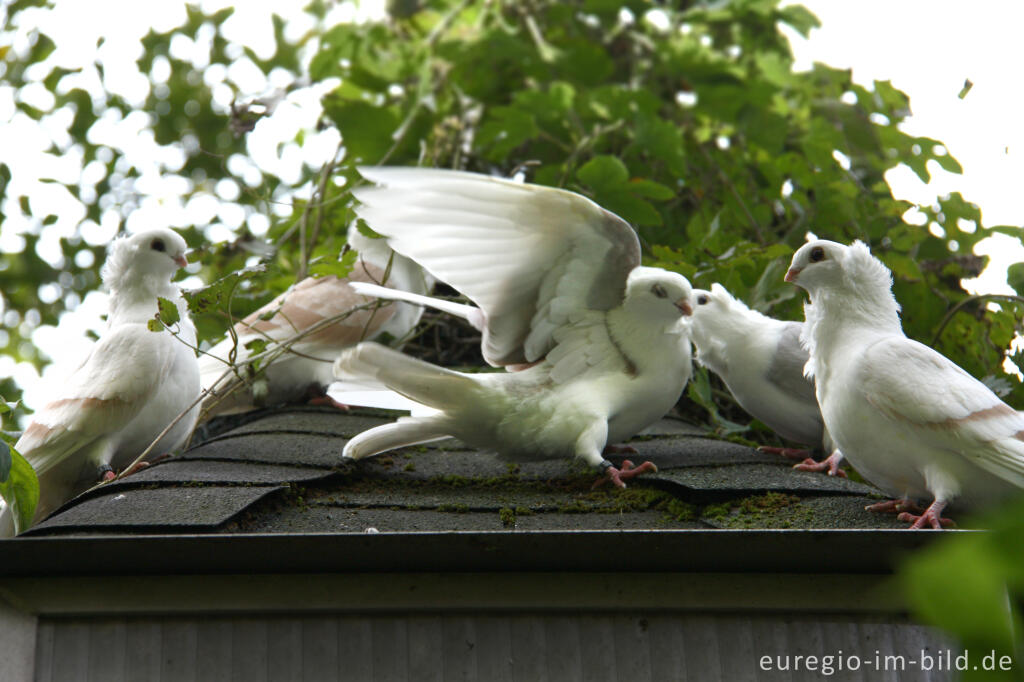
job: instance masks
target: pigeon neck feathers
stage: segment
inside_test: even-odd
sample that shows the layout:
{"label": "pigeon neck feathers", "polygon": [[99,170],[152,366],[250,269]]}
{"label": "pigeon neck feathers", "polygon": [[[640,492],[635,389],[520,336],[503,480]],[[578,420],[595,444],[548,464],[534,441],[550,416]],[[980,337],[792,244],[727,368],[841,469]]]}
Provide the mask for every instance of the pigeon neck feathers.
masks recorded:
{"label": "pigeon neck feathers", "polygon": [[713,301],[708,305],[699,305],[695,311],[691,332],[695,342],[700,345],[702,341],[706,343],[714,339],[726,341],[743,339],[753,331],[763,331],[767,326],[784,324],[751,309],[743,302],[733,297],[722,287],[716,285],[712,291]]}
{"label": "pigeon neck feathers", "polygon": [[[692,312],[692,290],[687,280],[680,275],[655,268],[636,267],[628,278],[626,295],[622,305],[607,311],[606,322],[610,338],[630,365],[642,371],[647,368],[656,369],[668,360],[650,350],[665,348],[665,335],[676,335],[688,339],[688,317]],[[674,344],[670,347],[673,355],[680,355]],[[689,352],[685,361],[689,364]],[[687,308],[685,314],[680,306]],[[689,349],[688,340],[684,345]]]}
{"label": "pigeon neck feathers", "polygon": [[807,370],[808,377],[813,376],[817,358],[828,353],[843,341],[864,332],[880,335],[903,335],[900,319],[900,307],[892,292],[892,277],[888,268],[871,254],[867,246],[861,241],[856,241],[846,249],[842,262],[842,278],[835,282],[824,283],[810,290],[811,299],[804,307],[806,323],[801,334],[801,341],[811,355]]}
{"label": "pigeon neck feathers", "polygon": [[859,325],[902,334],[899,314],[901,309],[892,292],[893,280],[889,269],[878,259],[872,255],[866,245],[858,240],[847,248],[842,263],[843,280],[836,286],[824,286],[817,289],[812,296],[813,305],[822,304],[822,309],[835,313],[837,319],[848,320]]}
{"label": "pigeon neck feathers", "polygon": [[120,238],[113,243],[102,271],[102,279],[110,294],[108,324],[114,322],[143,321],[153,317],[156,312],[156,298],[161,297],[173,301],[178,307],[183,320],[187,319],[185,303],[178,286],[170,282],[174,270],[149,267],[153,264],[139,257],[128,238]]}

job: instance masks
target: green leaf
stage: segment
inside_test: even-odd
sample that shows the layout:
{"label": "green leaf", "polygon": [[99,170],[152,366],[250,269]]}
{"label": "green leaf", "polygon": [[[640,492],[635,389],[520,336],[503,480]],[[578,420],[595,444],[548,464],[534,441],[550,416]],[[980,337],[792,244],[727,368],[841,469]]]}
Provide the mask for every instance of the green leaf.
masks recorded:
{"label": "green leaf", "polygon": [[684,156],[683,136],[680,128],[669,121],[665,121],[654,115],[640,115],[636,117],[635,142],[654,158],[665,162],[674,173],[680,176],[684,176],[686,171]]}
{"label": "green leaf", "polygon": [[963,86],[958,94],[958,98],[962,100],[964,99],[973,87],[973,82],[969,79],[965,79]]}
{"label": "green leaf", "polygon": [[39,497],[39,485],[37,476],[31,465],[14,448],[9,446],[6,442],[0,441],[0,452],[5,460],[9,460],[7,474],[0,482],[0,494],[12,510],[15,526],[15,532],[19,533],[30,527],[34,516]]}
{"label": "green leaf", "polygon": [[609,57],[607,49],[602,45],[580,40],[573,42],[564,49],[554,55],[560,75],[568,80],[576,81],[589,85],[599,85],[605,83],[614,71],[615,65]]}
{"label": "green leaf", "polygon": [[598,191],[617,188],[628,180],[629,176],[628,170],[621,160],[613,156],[601,155],[591,159],[576,171],[578,179],[588,186]]}
{"label": "green leaf", "polygon": [[310,263],[309,272],[314,277],[328,276],[334,276],[340,278],[347,277],[351,272],[354,266],[358,256],[356,250],[348,250],[342,255],[340,259],[329,260],[325,259]]}
{"label": "green leaf", "polygon": [[394,111],[389,107],[375,106],[367,101],[346,99],[336,91],[324,97],[323,102],[325,114],[335,123],[341,133],[346,150],[346,158],[358,159],[365,163],[378,163],[394,143],[393,135],[398,125],[398,119]]}
{"label": "green leaf", "polygon": [[251,355],[256,355],[264,351],[269,343],[267,339],[261,338],[254,338],[243,345],[245,349],[249,350]]}
{"label": "green leaf", "polygon": [[895,276],[913,280],[919,280],[923,276],[917,261],[905,254],[888,251],[890,252],[877,253],[876,256],[886,264]]}
{"label": "green leaf", "polygon": [[0,482],[7,481],[9,478],[11,469],[13,464],[12,459],[12,455],[10,447],[5,443],[0,443]]}
{"label": "green leaf", "polygon": [[693,400],[710,411],[712,411],[716,409],[712,399],[710,383],[708,372],[704,367],[695,367],[690,381],[688,385],[688,395]]}
{"label": "green leaf", "polygon": [[1024,296],[1024,263],[1016,263],[1009,266],[1007,273],[1008,284],[1015,290],[1018,295]]}
{"label": "green leaf", "polygon": [[628,185],[630,192],[638,196],[663,201],[673,198],[676,193],[669,187],[651,180],[645,179],[635,178],[629,181]]}
{"label": "green leaf", "polygon": [[778,14],[781,21],[791,26],[804,37],[808,37],[811,29],[820,27],[821,23],[817,16],[805,7],[801,5],[791,5],[780,10]]}
{"label": "green leaf", "polygon": [[158,312],[157,317],[165,325],[170,327],[176,324],[180,321],[180,314],[178,308],[175,303],[165,298],[158,297]]}
{"label": "green leaf", "polygon": [[984,543],[976,542],[949,543],[939,550],[918,558],[908,566],[905,587],[908,595],[922,617],[928,622],[956,633],[969,643],[992,642],[1005,651],[1012,650],[1013,641],[1011,617],[1007,610],[1008,603],[1005,583],[1000,573],[998,560],[990,554]]}
{"label": "green leaf", "polygon": [[503,159],[515,149],[527,141],[536,137],[541,133],[532,114],[515,107],[496,107],[492,111],[488,121],[481,126],[477,141],[480,148],[485,149],[487,158],[497,161]]}
{"label": "green leaf", "polygon": [[605,191],[595,197],[601,205],[631,223],[638,225],[650,225],[657,226],[663,224],[663,219],[655,207],[646,201],[632,194],[626,189]]}
{"label": "green leaf", "polygon": [[154,317],[154,318],[147,320],[147,329],[152,332],[162,332],[165,328],[161,322],[158,318]]}
{"label": "green leaf", "polygon": [[203,313],[214,310],[226,310],[229,302],[239,284],[245,281],[253,279],[267,272],[267,265],[260,264],[255,266],[239,269],[201,289],[192,291],[184,291],[183,295],[188,303],[189,311],[194,314]]}
{"label": "green leaf", "polygon": [[963,169],[961,165],[954,157],[947,153],[942,155],[935,155],[932,157],[942,168],[948,172],[956,174],[963,174]]}

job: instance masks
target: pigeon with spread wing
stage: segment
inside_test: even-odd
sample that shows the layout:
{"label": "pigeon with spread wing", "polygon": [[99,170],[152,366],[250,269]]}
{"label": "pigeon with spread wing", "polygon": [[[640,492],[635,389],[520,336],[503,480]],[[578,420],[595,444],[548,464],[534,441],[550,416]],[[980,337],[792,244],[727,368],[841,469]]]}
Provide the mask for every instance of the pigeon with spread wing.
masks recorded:
{"label": "pigeon with spread wing", "polygon": [[634,230],[624,221],[580,194],[463,172],[408,168],[367,168],[360,171],[377,186],[356,189],[357,213],[397,251],[467,296],[477,307],[475,323],[482,331],[482,353],[488,363],[511,372],[464,374],[423,362],[369,342],[343,352],[335,364],[337,376],[371,377],[402,395],[436,410],[435,414],[407,418],[363,432],[346,444],[344,456],[358,459],[398,447],[454,436],[473,446],[492,448],[512,460],[575,456],[604,471],[615,485],[653,465],[614,467],[603,455],[606,445],[627,439],[667,413],[678,399],[692,371],[687,319],[692,311],[691,287],[682,275],[640,265],[640,246]]}

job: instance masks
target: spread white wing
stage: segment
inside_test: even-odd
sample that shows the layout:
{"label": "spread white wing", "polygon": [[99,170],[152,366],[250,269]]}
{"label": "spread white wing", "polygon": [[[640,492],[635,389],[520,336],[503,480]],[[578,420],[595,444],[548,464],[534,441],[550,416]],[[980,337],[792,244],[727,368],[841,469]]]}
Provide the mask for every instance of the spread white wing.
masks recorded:
{"label": "spread white wing", "polygon": [[587,316],[590,311],[607,311],[623,303],[627,275],[640,264],[640,246],[634,230],[624,221],[581,195],[560,189],[522,184],[472,173],[418,168],[362,168],[359,172],[379,186],[358,188],[353,191],[361,203],[355,210],[373,230],[387,237],[390,247],[420,264],[437,278],[450,284],[476,303],[484,315],[482,350],[485,359],[495,367],[540,361],[559,341],[558,330]]}

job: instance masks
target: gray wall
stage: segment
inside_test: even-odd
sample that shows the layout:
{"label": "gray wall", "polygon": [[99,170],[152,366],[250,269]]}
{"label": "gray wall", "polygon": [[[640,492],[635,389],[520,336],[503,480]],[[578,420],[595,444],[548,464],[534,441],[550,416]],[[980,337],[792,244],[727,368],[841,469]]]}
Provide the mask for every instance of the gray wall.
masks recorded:
{"label": "gray wall", "polygon": [[700,682],[762,680],[950,680],[948,674],[926,674],[909,667],[903,672],[880,673],[866,667],[856,674],[840,674],[761,672],[758,659],[765,654],[816,655],[855,652],[865,659],[873,659],[876,651],[916,658],[922,648],[936,649],[936,636],[923,628],[897,619],[858,614],[757,615],[694,613],[514,613],[483,615],[448,612],[422,615],[380,614],[309,615],[304,617],[244,615],[213,617],[41,617],[38,634],[36,679],[40,682],[127,682],[150,681],[173,682],[388,680],[478,680],[571,682],[695,680]]}

